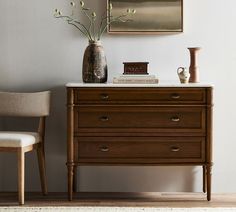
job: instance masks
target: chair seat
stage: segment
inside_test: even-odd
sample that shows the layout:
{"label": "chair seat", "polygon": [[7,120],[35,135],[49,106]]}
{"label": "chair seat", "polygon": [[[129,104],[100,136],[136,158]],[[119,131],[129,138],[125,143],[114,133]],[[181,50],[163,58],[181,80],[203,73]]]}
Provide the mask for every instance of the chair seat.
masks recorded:
{"label": "chair seat", "polygon": [[40,142],[39,135],[38,133],[32,132],[23,132],[5,131],[0,131],[0,147],[25,147],[30,145],[35,144]]}

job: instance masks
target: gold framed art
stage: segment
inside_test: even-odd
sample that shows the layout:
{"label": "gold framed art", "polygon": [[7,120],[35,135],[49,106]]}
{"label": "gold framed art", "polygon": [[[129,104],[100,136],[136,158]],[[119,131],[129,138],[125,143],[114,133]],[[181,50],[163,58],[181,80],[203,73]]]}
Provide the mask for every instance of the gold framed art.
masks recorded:
{"label": "gold framed art", "polygon": [[[126,22],[118,21],[113,22],[109,25],[108,29],[108,33],[131,34],[160,34],[179,33],[183,32],[183,0],[107,0],[108,16],[108,21],[110,22],[113,16],[118,16],[122,14],[126,13],[127,9],[135,9],[136,13],[129,18],[132,20]],[[112,4],[112,9],[110,9],[110,4]]]}

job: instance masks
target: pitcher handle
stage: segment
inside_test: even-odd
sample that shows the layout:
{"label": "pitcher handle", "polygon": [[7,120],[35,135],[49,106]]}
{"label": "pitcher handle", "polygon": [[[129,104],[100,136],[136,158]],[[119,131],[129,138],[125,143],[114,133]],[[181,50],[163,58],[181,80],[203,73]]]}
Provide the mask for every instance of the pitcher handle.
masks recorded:
{"label": "pitcher handle", "polygon": [[186,69],[184,68],[186,67],[179,67],[177,70],[177,74],[178,74]]}

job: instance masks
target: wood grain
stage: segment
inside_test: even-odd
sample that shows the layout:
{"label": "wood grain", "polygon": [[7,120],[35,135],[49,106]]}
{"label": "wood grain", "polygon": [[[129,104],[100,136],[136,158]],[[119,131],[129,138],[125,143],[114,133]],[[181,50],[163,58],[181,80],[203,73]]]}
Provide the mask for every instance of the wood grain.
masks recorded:
{"label": "wood grain", "polygon": [[154,165],[204,166],[203,173],[203,192],[207,191],[207,199],[211,201],[212,139],[212,88],[191,88],[187,87],[177,88],[162,87],[150,88],[123,88],[115,87],[91,88],[71,87],[67,88],[68,96],[68,157],[67,161],[68,171],[68,190],[69,200],[72,200],[72,187],[75,191],[77,177],[72,174],[76,174],[75,167],[82,165],[120,165],[124,166],[131,165]]}
{"label": "wood grain", "polygon": [[20,147],[17,154],[18,158],[18,192],[19,204],[22,205],[24,204],[24,196],[25,180],[25,154],[23,149],[21,148]]}

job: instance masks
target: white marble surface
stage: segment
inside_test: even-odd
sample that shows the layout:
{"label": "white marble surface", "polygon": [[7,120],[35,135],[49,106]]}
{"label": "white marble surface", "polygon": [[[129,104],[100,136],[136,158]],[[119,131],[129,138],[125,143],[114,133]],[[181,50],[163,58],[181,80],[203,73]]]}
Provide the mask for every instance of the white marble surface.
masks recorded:
{"label": "white marble surface", "polygon": [[213,87],[213,85],[209,83],[192,83],[182,84],[179,82],[161,82],[157,84],[122,84],[106,83],[87,83],[75,82],[71,82],[66,84],[66,87]]}

